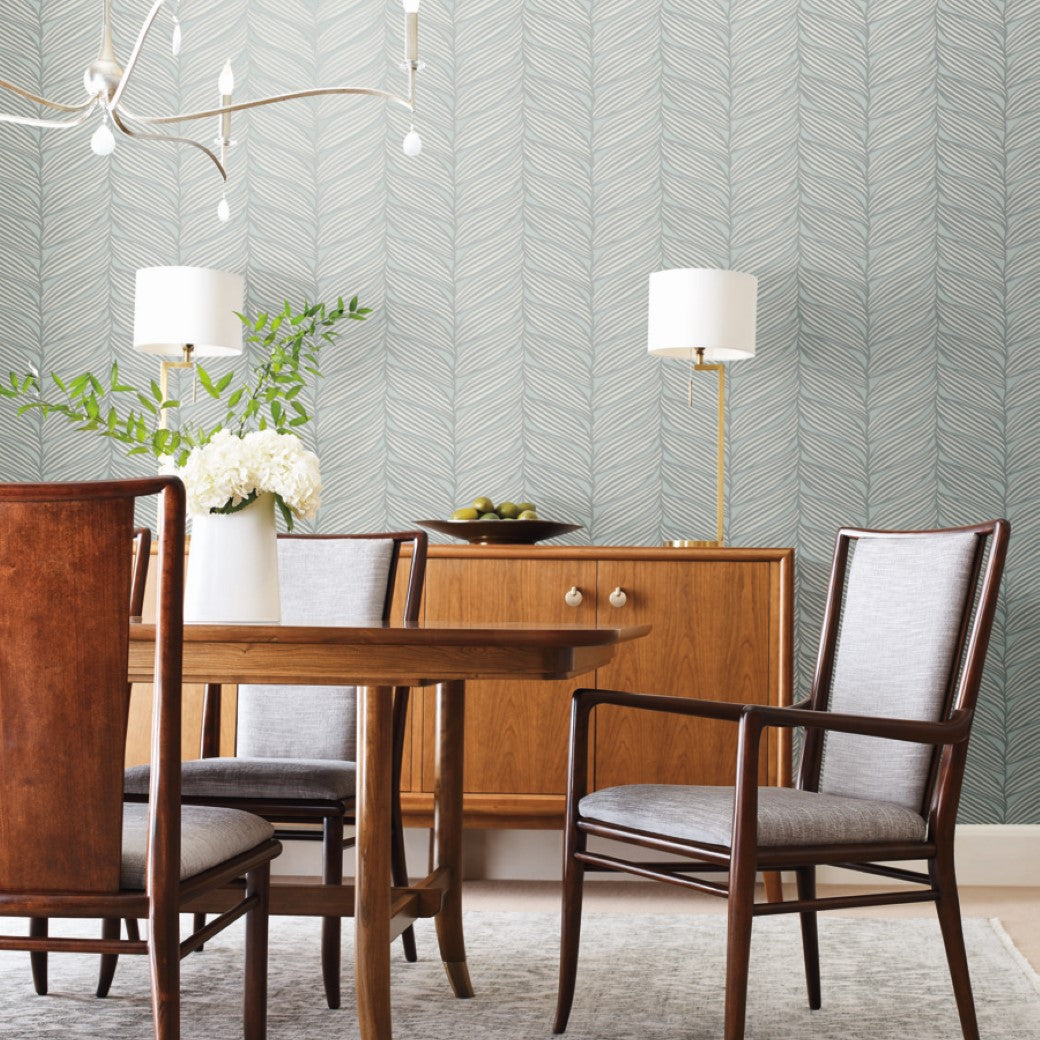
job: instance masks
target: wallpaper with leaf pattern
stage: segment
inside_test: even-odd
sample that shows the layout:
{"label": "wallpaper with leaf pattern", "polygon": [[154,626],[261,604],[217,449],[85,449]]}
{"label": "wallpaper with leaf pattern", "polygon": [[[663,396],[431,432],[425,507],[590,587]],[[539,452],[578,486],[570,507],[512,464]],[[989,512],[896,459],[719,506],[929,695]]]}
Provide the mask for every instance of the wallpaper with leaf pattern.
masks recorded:
{"label": "wallpaper with leaf pattern", "polygon": [[[664,266],[697,265],[745,269],[759,276],[758,356],[730,366],[727,542],[797,548],[799,683],[811,670],[833,532],[841,523],[928,527],[1007,515],[1014,523],[1011,554],[961,816],[968,822],[1040,822],[1040,13],[1034,0],[422,0],[421,159],[401,155],[408,114],[369,99],[323,99],[235,117],[231,224],[217,223],[218,177],[194,151],[121,142],[111,160],[91,154],[88,129],[44,132],[0,126],[0,368],[106,369],[114,358],[137,380],[153,375],[155,363],[130,351],[133,271],[146,264],[195,263],[243,272],[253,309],[301,298],[358,292],[376,314],[343,337],[315,396],[314,433],[327,487],[319,529],[376,529],[442,515],[478,494],[536,500],[544,516],[583,522],[577,541],[635,545],[713,533],[712,383],[698,381],[691,410],[683,365],[646,356],[646,275]],[[398,0],[178,0],[186,44],[178,63],[168,52],[169,20],[162,17],[127,100],[139,111],[210,106],[221,64],[231,57],[241,99],[317,83],[399,86],[403,18]],[[64,100],[79,98],[82,70],[95,54],[101,0],[5,0],[0,18],[0,75]],[[15,415],[0,405],[0,477],[58,479],[142,472],[105,443]],[[114,0],[116,47],[124,60],[148,5],[142,0]]]}

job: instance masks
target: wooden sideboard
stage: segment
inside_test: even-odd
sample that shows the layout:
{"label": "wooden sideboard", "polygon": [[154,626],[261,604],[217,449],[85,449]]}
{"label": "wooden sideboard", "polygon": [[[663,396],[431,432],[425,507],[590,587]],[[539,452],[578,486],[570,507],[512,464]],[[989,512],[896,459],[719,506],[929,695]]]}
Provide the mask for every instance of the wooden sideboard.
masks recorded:
{"label": "wooden sideboard", "polygon": [[[620,649],[611,665],[576,681],[541,683],[470,682],[467,686],[465,797],[467,824],[482,827],[554,827],[562,825],[566,776],[570,693],[578,685],[779,705],[791,701],[793,549],[706,549],[436,545],[430,548],[424,609],[427,620],[550,621],[554,622],[652,624],[650,635]],[[624,782],[731,784],[735,778],[736,727],[719,722],[650,716],[600,706],[597,711],[591,781],[597,788]],[[405,777],[404,810],[409,824],[428,824],[431,804],[433,701],[430,691],[420,695],[412,722],[411,765]],[[762,766],[763,782],[790,782],[789,731],[770,741]]]}
{"label": "wooden sideboard", "polygon": [[[537,683],[473,681],[467,684],[465,759],[465,811],[469,827],[557,827],[562,824],[566,775],[570,693],[579,685],[777,705],[791,702],[793,549],[686,549],[641,547],[433,545],[429,552],[424,612],[426,621],[534,621],[591,624],[652,624],[650,635],[620,649],[610,665],[578,680]],[[602,706],[597,711],[591,781],[597,788],[624,782],[731,784],[735,775],[736,727],[719,722],[652,716]],[[406,824],[428,827],[432,813],[434,700],[432,689],[413,694],[403,779]],[[762,781],[781,785],[790,781],[789,731],[773,731],[762,764]],[[146,761],[148,745],[148,689],[134,690],[127,762]],[[201,690],[186,690],[184,757],[197,756]],[[234,689],[226,687],[222,734],[222,753],[233,751]]]}

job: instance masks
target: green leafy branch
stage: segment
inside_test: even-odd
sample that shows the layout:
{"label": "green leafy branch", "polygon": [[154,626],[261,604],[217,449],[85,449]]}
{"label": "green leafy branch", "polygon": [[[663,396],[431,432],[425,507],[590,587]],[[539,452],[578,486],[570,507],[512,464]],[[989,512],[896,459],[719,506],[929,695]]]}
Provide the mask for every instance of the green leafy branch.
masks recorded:
{"label": "green leafy branch", "polygon": [[202,365],[195,366],[200,386],[212,398],[225,404],[225,414],[212,427],[186,421],[177,430],[162,426],[163,414],[180,408],[180,400],[164,400],[161,388],[153,379],[144,391],[125,382],[115,361],[105,382],[91,371],[67,380],[52,371],[45,395],[45,382],[36,369],[21,375],[11,371],[6,383],[0,381],[0,396],[20,401],[18,415],[37,410],[43,417],[60,416],[80,430],[90,431],[125,445],[128,455],[147,454],[159,459],[171,455],[178,466],[183,465],[192,448],[206,444],[222,428],[240,436],[252,429],[274,429],[281,433],[296,432],[313,418],[300,398],[310,378],[321,379],[320,350],[337,337],[340,320],[364,320],[372,309],[359,307],[356,295],[346,305],[340,297],[334,307],[306,302],[296,313],[287,300],[279,313],[261,312],[252,320],[239,313],[246,330],[245,340],[264,358],[251,367],[248,380],[237,386],[234,371],[215,379]]}

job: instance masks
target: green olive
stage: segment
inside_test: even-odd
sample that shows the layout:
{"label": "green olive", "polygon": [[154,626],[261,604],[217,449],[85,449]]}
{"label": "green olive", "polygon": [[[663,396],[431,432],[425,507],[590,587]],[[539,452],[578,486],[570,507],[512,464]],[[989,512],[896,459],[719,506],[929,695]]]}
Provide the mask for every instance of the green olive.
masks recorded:
{"label": "green olive", "polygon": [[476,508],[470,507],[460,507],[452,513],[451,519],[456,520],[474,520],[478,518],[479,514]]}
{"label": "green olive", "polygon": [[517,508],[520,513],[527,511],[535,512],[536,508],[535,504],[531,502],[525,501],[523,502],[517,503]]}
{"label": "green olive", "polygon": [[490,512],[494,510],[494,504],[490,498],[486,496],[479,496],[472,503],[472,507],[480,514]]}
{"label": "green olive", "polygon": [[479,517],[480,520],[499,520],[500,518],[499,513],[492,511],[483,512]]}
{"label": "green olive", "polygon": [[532,509],[527,509],[520,512],[518,519],[521,520],[537,520],[538,518],[536,511]]}
{"label": "green olive", "polygon": [[502,518],[516,518],[520,511],[515,503],[508,501],[498,504],[496,511]]}

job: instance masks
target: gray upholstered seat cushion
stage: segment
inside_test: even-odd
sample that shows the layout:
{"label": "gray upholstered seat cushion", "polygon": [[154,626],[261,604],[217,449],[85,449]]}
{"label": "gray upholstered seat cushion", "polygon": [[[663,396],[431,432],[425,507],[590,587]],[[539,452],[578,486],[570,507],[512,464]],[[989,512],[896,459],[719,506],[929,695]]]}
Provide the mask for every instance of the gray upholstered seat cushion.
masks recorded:
{"label": "gray upholstered seat cushion", "polygon": [[[250,850],[273,837],[274,831],[271,825],[255,815],[234,809],[186,806],[182,808],[181,825],[181,880],[195,876],[225,861]],[[120,883],[122,889],[141,890],[145,888],[146,853],[148,829],[148,805],[141,803],[125,803],[123,819],[123,845]]]}
{"label": "gray upholstered seat cushion", "polygon": [[[219,757],[184,762],[182,766],[182,796],[186,798],[196,797],[242,799],[275,799],[338,800],[355,797],[356,769],[354,763],[328,759],[241,758]],[[126,772],[124,790],[126,794],[144,795],[148,792],[149,766],[130,767]]]}
{"label": "gray upholstered seat cushion", "polygon": [[[924,840],[927,824],[920,815],[896,803],[826,795],[783,788],[768,787],[759,789],[758,842],[761,846],[822,845]],[[653,833],[661,833],[684,840],[723,846],[731,844],[735,788],[729,787],[662,785],[629,785],[602,789],[581,799],[578,810],[582,817]]]}

